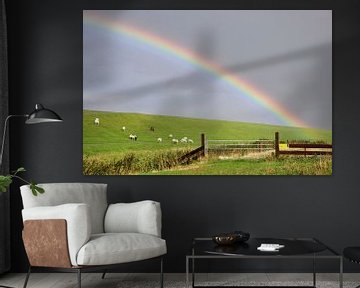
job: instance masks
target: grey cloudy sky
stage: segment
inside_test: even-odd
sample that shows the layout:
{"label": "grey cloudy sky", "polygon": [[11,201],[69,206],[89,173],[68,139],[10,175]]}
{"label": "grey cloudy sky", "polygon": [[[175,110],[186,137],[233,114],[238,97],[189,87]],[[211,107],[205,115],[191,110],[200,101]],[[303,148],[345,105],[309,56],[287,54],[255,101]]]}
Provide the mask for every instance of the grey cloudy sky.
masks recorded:
{"label": "grey cloudy sky", "polygon": [[[135,10],[127,11],[84,11],[84,19],[94,14],[129,25],[156,35],[205,58],[231,72],[237,77],[246,81],[271,98],[280,103],[288,111],[312,127],[331,129],[332,125],[332,18],[331,11],[308,10],[278,11],[272,10],[198,11],[147,11]],[[242,92],[221,79],[192,64],[128,36],[89,24],[84,21],[84,52],[83,56],[84,70],[84,109],[125,112],[134,112],[202,118],[242,121],[286,125],[284,121],[269,109],[253,101]]]}

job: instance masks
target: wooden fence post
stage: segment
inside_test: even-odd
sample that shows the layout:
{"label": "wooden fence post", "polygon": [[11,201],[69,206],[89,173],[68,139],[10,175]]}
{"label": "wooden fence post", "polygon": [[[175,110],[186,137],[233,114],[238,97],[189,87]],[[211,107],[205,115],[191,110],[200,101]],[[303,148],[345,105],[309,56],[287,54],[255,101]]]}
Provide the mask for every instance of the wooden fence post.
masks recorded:
{"label": "wooden fence post", "polygon": [[275,142],[274,144],[275,148],[274,146],[275,150],[275,157],[279,157],[280,154],[279,149],[279,132],[275,132]]}
{"label": "wooden fence post", "polygon": [[204,133],[202,133],[201,136],[201,145],[203,148],[203,156],[207,156],[208,154],[208,149],[207,144],[206,137]]}

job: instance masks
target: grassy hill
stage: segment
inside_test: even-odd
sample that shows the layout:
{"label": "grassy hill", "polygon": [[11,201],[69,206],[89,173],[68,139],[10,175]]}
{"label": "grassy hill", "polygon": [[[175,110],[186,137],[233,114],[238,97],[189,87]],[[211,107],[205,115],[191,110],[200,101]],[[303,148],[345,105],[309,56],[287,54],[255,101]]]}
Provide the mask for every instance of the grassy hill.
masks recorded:
{"label": "grassy hill", "polygon": [[[125,113],[107,112],[83,110],[83,155],[89,155],[115,153],[131,151],[149,151],[166,149],[178,147],[194,148],[200,146],[200,134],[205,132],[207,139],[274,139],[274,132],[280,132],[280,140],[321,140],[331,144],[332,140],[332,132],[328,130],[290,127],[252,123],[218,120],[200,119],[169,116],[140,114],[134,113]],[[168,135],[172,134],[175,138],[180,139],[185,136],[194,140],[194,144],[183,144],[173,145]],[[130,133],[138,135],[138,141],[130,141],[128,137]],[[100,118],[100,125],[98,126],[93,123],[95,118]],[[156,141],[160,136],[163,140],[162,144]],[[122,126],[126,126],[126,132],[122,131]],[[151,131],[149,127],[154,127],[156,131]]]}

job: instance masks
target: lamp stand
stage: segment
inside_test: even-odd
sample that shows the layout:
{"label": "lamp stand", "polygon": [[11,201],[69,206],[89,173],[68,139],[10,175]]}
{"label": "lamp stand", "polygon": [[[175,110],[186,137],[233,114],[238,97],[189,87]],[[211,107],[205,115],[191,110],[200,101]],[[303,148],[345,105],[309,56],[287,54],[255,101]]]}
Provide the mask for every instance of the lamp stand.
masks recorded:
{"label": "lamp stand", "polygon": [[[8,125],[9,119],[16,117],[23,117],[25,118],[29,116],[26,114],[18,115],[11,115],[7,116],[4,123],[4,127],[2,141],[1,149],[0,154],[0,169],[2,165],[2,164],[4,149],[6,138],[7,127]],[[1,285],[0,287],[2,287]]]}
{"label": "lamp stand", "polygon": [[[4,128],[2,138],[2,143],[0,153],[0,168],[2,167],[2,163],[4,150],[5,142],[6,142],[7,130],[8,123],[11,118],[18,117],[27,117],[29,116],[25,114],[23,115],[10,115],[6,117],[4,124]],[[0,285],[1,288],[14,288],[14,287],[2,285]]]}
{"label": "lamp stand", "polygon": [[[28,119],[24,122],[27,124],[34,124],[50,122],[54,123],[57,122],[62,122],[63,120],[58,114],[51,110],[46,108],[42,105],[40,104],[36,104],[35,106],[35,110],[29,114],[11,115],[7,116],[4,123],[4,127],[0,153],[0,168],[1,170],[3,159],[4,147],[6,142],[7,130],[8,123],[11,118],[18,117],[26,118]],[[2,285],[0,283],[0,287],[5,288],[13,288],[13,287]]]}

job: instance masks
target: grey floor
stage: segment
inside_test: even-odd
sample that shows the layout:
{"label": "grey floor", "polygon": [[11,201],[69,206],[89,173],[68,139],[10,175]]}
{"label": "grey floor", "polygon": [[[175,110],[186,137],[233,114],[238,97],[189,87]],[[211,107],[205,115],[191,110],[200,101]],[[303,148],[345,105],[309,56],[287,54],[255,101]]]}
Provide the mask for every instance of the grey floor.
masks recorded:
{"label": "grey floor", "polygon": [[[210,274],[198,274],[197,283],[208,286],[215,285],[257,285],[261,286],[272,285],[312,285],[312,274],[302,273],[297,274],[291,273],[245,273],[237,274],[223,273],[221,274],[214,273]],[[159,279],[159,275],[150,273],[142,274],[108,273],[105,280],[101,280],[101,273],[84,273],[82,276],[82,288],[106,287],[107,288],[158,287]],[[76,273],[32,273],[27,288],[76,288]],[[321,287],[332,288],[339,287],[338,274],[332,273],[319,273],[317,276],[317,287]],[[21,273],[15,274],[10,273],[0,276],[0,285],[10,286],[16,288],[21,288],[26,275]],[[185,287],[185,274],[165,274],[165,288],[180,288]],[[360,273],[344,273],[344,288],[354,287],[360,284]]]}

